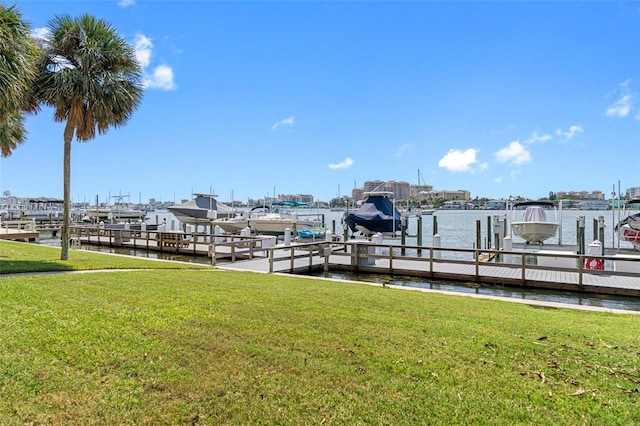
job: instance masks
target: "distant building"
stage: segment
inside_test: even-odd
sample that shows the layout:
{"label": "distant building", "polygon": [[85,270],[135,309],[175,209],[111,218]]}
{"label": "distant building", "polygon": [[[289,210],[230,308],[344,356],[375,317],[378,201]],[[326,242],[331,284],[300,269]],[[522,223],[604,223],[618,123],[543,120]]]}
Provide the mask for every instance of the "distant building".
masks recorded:
{"label": "distant building", "polygon": [[314,199],[313,195],[307,194],[279,194],[277,198],[278,198],[278,201],[287,201],[300,202],[305,203],[314,204]]}
{"label": "distant building", "polygon": [[630,198],[640,198],[640,186],[636,186],[638,187],[631,187],[626,190],[627,197]]}
{"label": "distant building", "polygon": [[451,199],[470,200],[470,192],[462,190],[456,191],[434,191],[432,185],[414,185],[404,181],[390,181],[373,180],[369,181],[365,181],[362,188],[354,188],[352,191],[352,197],[356,200],[362,200],[364,197],[364,193],[369,192],[383,191],[393,193],[393,198],[397,200],[407,200],[414,198],[420,201],[441,197],[447,199]]}
{"label": "distant building", "polygon": [[564,191],[560,191],[556,192],[556,198],[566,198],[580,200],[605,200],[605,194],[598,190],[588,191],[582,191],[570,191],[566,192]]}

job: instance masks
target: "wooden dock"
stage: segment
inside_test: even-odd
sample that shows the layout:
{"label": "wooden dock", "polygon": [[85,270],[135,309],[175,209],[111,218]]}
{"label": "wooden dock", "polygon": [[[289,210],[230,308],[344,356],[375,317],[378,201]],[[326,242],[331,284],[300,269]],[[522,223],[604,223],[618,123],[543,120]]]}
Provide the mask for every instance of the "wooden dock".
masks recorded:
{"label": "wooden dock", "polygon": [[[462,281],[520,287],[527,287],[613,295],[640,296],[640,272],[640,257],[601,256],[609,270],[590,270],[580,266],[585,264],[586,256],[571,254],[560,256],[574,262],[575,267],[560,267],[541,262],[533,262],[539,257],[559,257],[559,254],[539,254],[499,251],[487,256],[486,250],[420,248],[426,256],[401,255],[399,247],[368,244],[367,251],[363,252],[357,243],[335,244],[329,249],[329,243],[323,243],[317,251],[300,252],[300,248],[275,249],[270,258],[256,258],[219,266],[239,270],[290,273],[309,272],[315,270],[338,270],[406,276],[422,277],[428,279]],[[467,253],[470,259],[446,258],[443,252]],[[505,258],[505,254],[512,256],[509,262],[495,260]],[[612,269],[621,262],[625,262],[625,268]],[[483,261],[482,258],[492,258],[492,261]]]}
{"label": "wooden dock", "polygon": [[2,227],[0,230],[0,239],[12,240],[21,241],[36,241],[39,237],[39,233],[38,231],[23,229],[18,229],[6,228]]}
{"label": "wooden dock", "polygon": [[0,239],[23,241],[36,241],[39,237],[39,232],[36,227],[34,221],[2,221],[0,227]]}
{"label": "wooden dock", "polygon": [[640,296],[640,254],[620,253],[598,256],[604,266],[603,270],[593,270],[586,267],[587,256],[564,251],[513,251],[478,249],[440,248],[418,246],[378,244],[362,240],[351,240],[344,242],[325,242],[277,244],[274,237],[246,237],[229,235],[219,236],[207,234],[157,231],[110,229],[83,226],[72,228],[72,239],[75,243],[104,245],[196,256],[207,256],[212,264],[222,268],[269,273],[297,273],[318,270],[335,270],[421,277],[428,279],[458,281],[615,295]]}

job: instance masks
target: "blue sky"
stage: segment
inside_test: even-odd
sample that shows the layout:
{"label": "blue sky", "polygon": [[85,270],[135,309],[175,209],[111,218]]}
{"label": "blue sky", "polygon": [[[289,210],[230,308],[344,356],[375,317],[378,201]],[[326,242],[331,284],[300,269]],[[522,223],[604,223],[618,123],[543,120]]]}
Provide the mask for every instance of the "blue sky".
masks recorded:
{"label": "blue sky", "polygon": [[[418,182],[418,172],[435,189],[470,190],[472,198],[545,197],[552,191],[600,190],[608,196],[620,180],[622,189],[640,185],[640,2],[434,2],[315,2],[147,1],[16,1],[18,8],[37,33],[56,15],[87,13],[109,21],[136,49],[148,83],[142,104],[125,127],[113,129],[91,141],[72,145],[71,195],[74,201],[106,200],[109,195],[130,194],[133,201],[189,199],[192,192],[216,192],[221,200],[257,198],[279,194],[307,193],[326,201],[372,179]],[[29,138],[9,158],[1,159],[0,190],[22,197],[62,197],[63,124],[53,122],[53,110],[46,108],[26,121]]]}

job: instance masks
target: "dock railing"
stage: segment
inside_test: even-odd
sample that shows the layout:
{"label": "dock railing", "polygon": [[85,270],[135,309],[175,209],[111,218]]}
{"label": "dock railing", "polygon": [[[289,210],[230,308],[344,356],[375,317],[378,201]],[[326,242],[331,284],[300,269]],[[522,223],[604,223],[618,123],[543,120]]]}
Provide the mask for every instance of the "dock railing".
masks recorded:
{"label": "dock railing", "polygon": [[[312,250],[308,245],[293,245],[283,250],[288,252],[284,260],[282,247],[269,249],[269,263],[267,272],[299,272],[316,269],[379,273],[471,282],[563,289],[615,294],[640,295],[640,255],[626,255],[620,254],[597,256],[554,252],[550,253],[496,250],[413,246],[374,243],[368,241],[318,242]],[[602,269],[589,269],[595,265],[602,265]],[[288,266],[282,263],[288,260]]]}
{"label": "dock railing", "polygon": [[292,273],[316,269],[366,272],[425,277],[438,279],[597,292],[640,296],[640,255],[617,253],[600,256],[554,251],[512,251],[470,248],[454,248],[377,243],[365,240],[294,242],[287,246],[277,245],[274,237],[228,235],[213,235],[205,233],[137,229],[114,229],[83,225],[71,227],[72,238],[85,243],[142,249],[196,256],[209,256],[212,266],[222,262],[255,261],[249,264],[237,265],[242,269],[266,272],[285,272]]}

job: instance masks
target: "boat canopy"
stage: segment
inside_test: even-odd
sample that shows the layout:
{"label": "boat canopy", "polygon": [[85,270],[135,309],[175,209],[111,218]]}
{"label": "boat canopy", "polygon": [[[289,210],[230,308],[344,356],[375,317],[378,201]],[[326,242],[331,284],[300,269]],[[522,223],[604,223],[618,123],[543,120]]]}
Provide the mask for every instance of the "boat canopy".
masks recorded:
{"label": "boat canopy", "polygon": [[533,206],[528,206],[525,210],[523,214],[523,222],[546,222],[546,214],[543,207],[539,206],[531,205]]}
{"label": "boat canopy", "polygon": [[401,214],[395,207],[390,199],[385,196],[370,196],[359,209],[347,215],[345,222],[353,233],[357,230],[357,226],[362,226],[374,233],[381,232],[392,232],[399,231],[401,227]]}
{"label": "boat canopy", "polygon": [[278,206],[295,208],[308,207],[313,207],[313,205],[309,203],[305,202],[287,201],[279,201],[271,203],[274,206]]}
{"label": "boat canopy", "polygon": [[555,207],[554,203],[550,201],[523,201],[521,202],[516,202],[513,204],[513,208],[534,206],[549,207]]}

